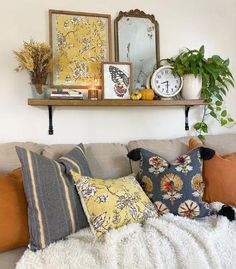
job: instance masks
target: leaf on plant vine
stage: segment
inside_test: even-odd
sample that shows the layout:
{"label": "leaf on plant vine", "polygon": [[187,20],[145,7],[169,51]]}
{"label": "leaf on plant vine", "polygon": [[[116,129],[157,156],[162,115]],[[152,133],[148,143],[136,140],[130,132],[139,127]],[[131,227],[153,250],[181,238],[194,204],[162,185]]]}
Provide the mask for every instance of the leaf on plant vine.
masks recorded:
{"label": "leaf on plant vine", "polygon": [[183,77],[184,73],[183,69],[178,69],[177,72],[181,77],[182,75]]}
{"label": "leaf on plant vine", "polygon": [[227,111],[225,110],[224,109],[221,113],[222,118],[223,117],[226,117],[227,115]]}
{"label": "leaf on plant vine", "polygon": [[201,129],[201,124],[203,123],[199,122],[197,123],[193,126],[195,130],[197,130]]}
{"label": "leaf on plant vine", "polygon": [[208,109],[213,110],[214,110],[213,106],[212,105],[208,105]]}
{"label": "leaf on plant vine", "polygon": [[225,78],[226,81],[233,87],[234,87],[234,84],[232,80],[228,78]]}
{"label": "leaf on plant vine", "polygon": [[219,75],[217,79],[228,91],[228,86],[227,85]]}
{"label": "leaf on plant vine", "polygon": [[221,101],[223,101],[223,99],[221,95],[220,94],[216,94],[216,98]]}
{"label": "leaf on plant vine", "polygon": [[223,126],[227,125],[228,121],[225,119],[221,119],[220,124],[221,122],[221,126]]}
{"label": "leaf on plant vine", "polygon": [[230,122],[234,122],[234,119],[232,118],[228,118],[229,123]]}
{"label": "leaf on plant vine", "polygon": [[216,113],[212,111],[211,110],[210,114],[212,117],[216,119],[217,117]]}
{"label": "leaf on plant vine", "polygon": [[201,129],[204,133],[208,133],[208,127],[206,123],[202,123]]}
{"label": "leaf on plant vine", "polygon": [[225,89],[224,88],[220,88],[220,90],[226,97],[226,93],[227,94]]}
{"label": "leaf on plant vine", "polygon": [[227,59],[224,61],[224,64],[227,68],[229,65],[229,59]]}
{"label": "leaf on plant vine", "polygon": [[221,106],[222,104],[222,102],[218,100],[215,102],[216,106]]}
{"label": "leaf on plant vine", "polygon": [[205,53],[205,49],[204,45],[202,45],[199,50],[199,52],[203,57]]}
{"label": "leaf on plant vine", "polygon": [[204,141],[206,140],[204,135],[200,134],[197,136],[202,142],[206,142]]}
{"label": "leaf on plant vine", "polygon": [[213,59],[217,62],[221,62],[222,60],[220,56],[218,55],[213,55],[212,58]]}

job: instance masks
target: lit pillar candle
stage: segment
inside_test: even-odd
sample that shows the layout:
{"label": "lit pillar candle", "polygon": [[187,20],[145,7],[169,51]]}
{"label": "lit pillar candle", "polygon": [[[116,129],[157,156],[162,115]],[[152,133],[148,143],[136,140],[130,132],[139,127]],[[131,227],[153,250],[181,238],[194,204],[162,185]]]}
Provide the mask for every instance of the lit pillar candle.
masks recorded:
{"label": "lit pillar candle", "polygon": [[98,100],[98,89],[94,88],[90,88],[88,91],[88,99],[93,100]]}

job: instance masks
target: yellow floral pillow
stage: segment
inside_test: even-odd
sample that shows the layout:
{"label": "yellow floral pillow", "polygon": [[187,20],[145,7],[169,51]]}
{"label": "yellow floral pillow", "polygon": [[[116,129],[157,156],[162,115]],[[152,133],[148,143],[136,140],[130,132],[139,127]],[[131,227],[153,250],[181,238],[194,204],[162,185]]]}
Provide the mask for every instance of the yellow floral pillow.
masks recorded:
{"label": "yellow floral pillow", "polygon": [[141,223],[149,218],[156,217],[157,215],[155,208],[140,186],[133,175],[117,179],[105,180],[81,176],[79,173],[71,172],[84,209],[92,230],[97,237],[101,236],[111,229],[115,229],[123,226],[129,223]]}

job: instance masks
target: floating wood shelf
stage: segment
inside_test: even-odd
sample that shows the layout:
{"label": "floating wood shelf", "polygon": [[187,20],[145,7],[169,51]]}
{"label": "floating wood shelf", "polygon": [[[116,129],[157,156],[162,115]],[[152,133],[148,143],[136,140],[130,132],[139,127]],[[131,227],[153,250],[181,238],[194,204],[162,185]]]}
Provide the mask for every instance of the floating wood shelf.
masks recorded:
{"label": "floating wood shelf", "polygon": [[154,100],[150,101],[140,100],[117,100],[113,99],[93,100],[88,100],[62,99],[28,99],[28,105],[37,106],[190,106],[205,105],[206,103],[204,99],[200,99],[182,100]]}
{"label": "floating wood shelf", "polygon": [[53,135],[53,127],[52,106],[77,106],[90,107],[88,106],[95,107],[120,107],[118,106],[133,107],[141,106],[143,107],[154,106],[158,107],[159,106],[185,106],[185,130],[189,130],[188,116],[190,107],[194,106],[205,105],[208,103],[203,99],[199,99],[183,100],[179,99],[165,100],[153,100],[149,101],[143,100],[122,100],[108,99],[98,100],[94,100],[62,99],[34,99],[30,98],[32,99],[28,99],[28,105],[35,106],[47,106],[49,114],[49,135]]}

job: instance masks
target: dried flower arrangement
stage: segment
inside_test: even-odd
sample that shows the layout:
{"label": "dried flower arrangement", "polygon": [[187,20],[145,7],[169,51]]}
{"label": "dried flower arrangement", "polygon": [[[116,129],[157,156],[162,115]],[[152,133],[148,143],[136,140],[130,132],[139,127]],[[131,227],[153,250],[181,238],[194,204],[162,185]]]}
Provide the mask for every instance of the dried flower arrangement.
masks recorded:
{"label": "dried flower arrangement", "polygon": [[30,42],[24,42],[23,48],[18,51],[13,51],[16,56],[19,63],[18,67],[15,70],[18,72],[22,70],[26,70],[29,71],[31,82],[33,84],[34,84],[38,93],[42,93],[42,86],[46,84],[47,78],[49,73],[52,72],[52,67],[53,63],[51,47],[46,43],[44,42],[35,42],[34,40],[30,40]]}

